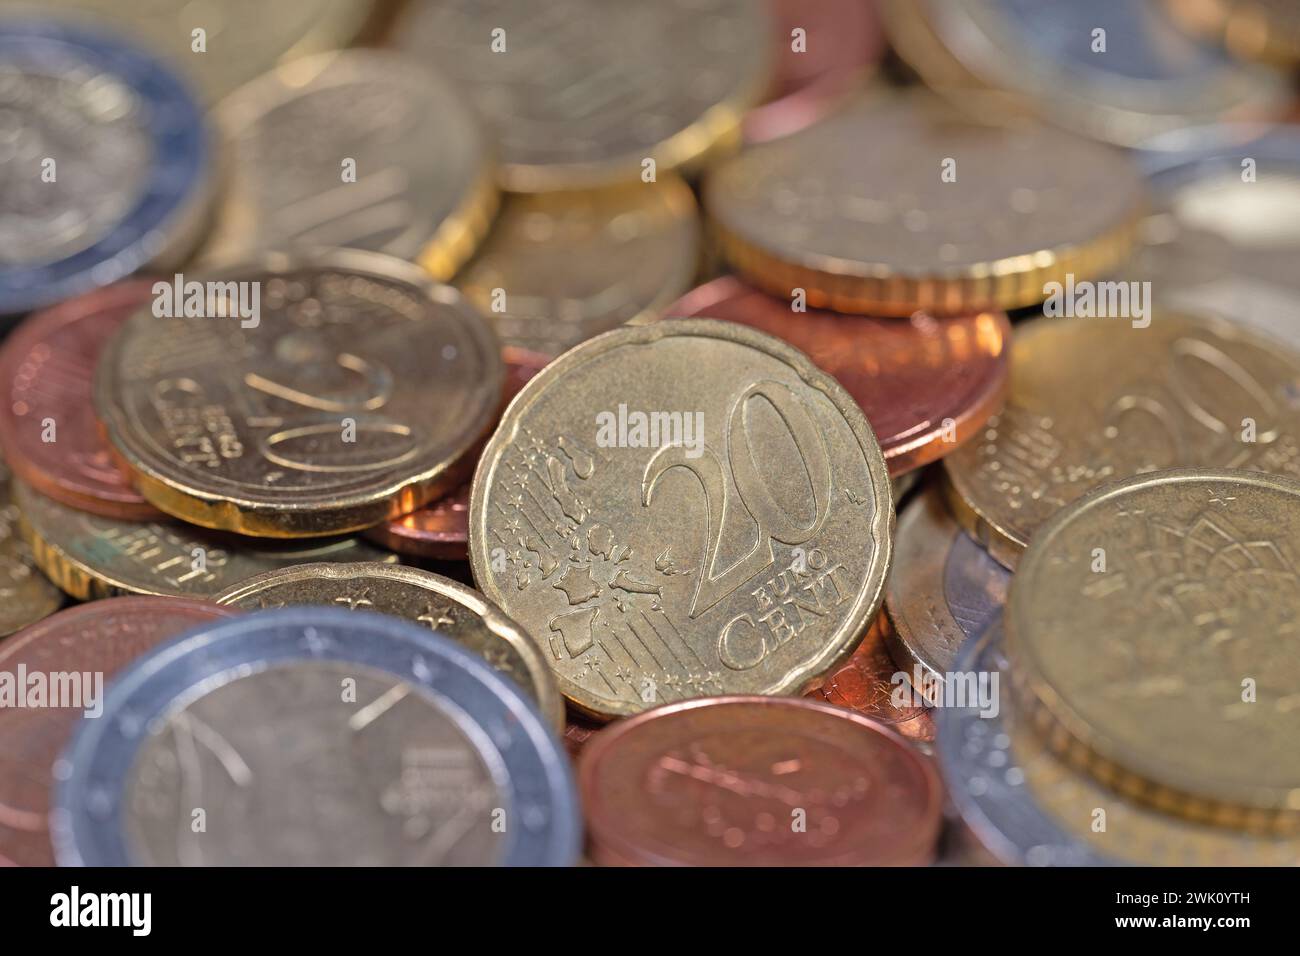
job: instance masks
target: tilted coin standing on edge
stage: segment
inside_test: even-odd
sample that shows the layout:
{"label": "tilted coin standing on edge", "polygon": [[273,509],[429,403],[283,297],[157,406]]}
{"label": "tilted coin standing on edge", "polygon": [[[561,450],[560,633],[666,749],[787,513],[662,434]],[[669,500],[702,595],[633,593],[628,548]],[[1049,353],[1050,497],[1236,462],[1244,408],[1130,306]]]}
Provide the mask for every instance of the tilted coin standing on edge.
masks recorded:
{"label": "tilted coin standing on edge", "polygon": [[163,517],[131,484],[129,476],[115,462],[94,413],[92,380],[96,363],[105,343],[131,314],[149,303],[151,286],[148,280],[130,280],[69,300],[24,320],[0,345],[0,383],[6,400],[0,406],[0,443],[14,472],[27,484],[71,507],[118,519],[149,520]]}
{"label": "tilted coin standing on edge", "polygon": [[[375,7],[374,0],[296,0],[292,3],[266,3],[262,0],[224,0],[214,8],[195,4],[190,0],[133,0],[128,5],[114,0],[46,0],[51,13],[70,15],[82,11],[100,17],[106,25],[128,31],[163,53],[195,80],[206,102],[213,105],[236,88],[280,63],[305,55],[346,46],[363,30]],[[195,50],[195,30],[202,30],[203,51]]]}
{"label": "tilted coin standing on edge", "polygon": [[941,821],[942,789],[931,762],[882,725],[850,711],[809,700],[730,696],[668,704],[608,727],[584,745],[579,762],[579,784],[588,820],[593,858],[597,863],[631,865],[872,865],[891,866],[924,865],[932,859]]}
{"label": "tilted coin standing on edge", "polygon": [[655,704],[720,693],[798,694],[849,656],[878,608],[889,563],[894,516],[889,477],[877,442],[857,405],[840,385],[786,343],[743,326],[712,320],[668,320],[609,332],[567,352],[531,380],[512,403],[484,452],[473,483],[470,511],[470,556],[475,580],[486,595],[543,644],[563,694],[586,713],[606,717],[633,714]]}
{"label": "tilted coin standing on edge", "polygon": [[[947,510],[941,490],[933,484],[921,492],[899,514],[893,565],[886,587],[884,608],[891,626],[885,631],[896,661],[908,672],[916,689],[929,697],[940,691],[948,673],[952,672],[962,644],[981,634],[1004,607],[1011,575],[963,531]],[[918,682],[914,675],[918,669],[922,679]]]}
{"label": "tilted coin standing on edge", "polygon": [[492,424],[501,398],[504,374],[499,345],[490,327],[455,289],[434,282],[418,267],[387,256],[355,250],[267,254],[260,262],[189,280],[234,289],[242,313],[234,314],[230,298],[206,298],[207,317],[158,317],[146,310],[127,321],[102,354],[96,377],[95,404],[109,438],[131,470],[144,497],[164,511],[201,526],[262,536],[295,537],[331,534],[363,528],[410,511],[456,486],[469,471],[465,458]]}
{"label": "tilted coin standing on edge", "polygon": [[1061,511],[1036,534],[1013,580],[1005,616],[1007,645],[1018,702],[1055,751],[1136,800],[1199,821],[1267,833],[1300,835],[1300,710],[1292,706],[1300,681],[1297,622],[1300,600],[1300,479],[1246,471],[1191,468],[1151,473],[1105,485]]}
{"label": "tilted coin standing on edge", "polygon": [[5,116],[7,148],[0,155],[0,178],[5,184],[4,220],[0,220],[0,314],[19,313],[49,305],[123,278],[148,265],[163,268],[186,257],[196,240],[210,202],[214,177],[211,141],[198,103],[172,69],[145,51],[115,37],[53,20],[6,19],[0,29],[0,110]]}
{"label": "tilted coin standing on edge", "polygon": [[34,554],[34,561],[59,588],[78,600],[89,600],[121,594],[134,594],[208,598],[242,579],[280,567],[323,561],[395,561],[397,557],[354,537],[300,541],[274,541],[213,532],[172,521],[136,522],[108,518],[70,508],[35,492],[15,478],[13,486],[18,522]]}
{"label": "tilted coin standing on edge", "polygon": [[[574,784],[561,743],[520,689],[470,652],[412,623],[362,611],[300,607],[256,612],[196,630],[156,649],[112,683],[100,720],[85,720],[60,762],[51,834],[60,865],[572,865],[578,857],[582,832]],[[207,810],[203,832],[189,826],[195,805]]]}
{"label": "tilted coin standing on edge", "polygon": [[927,94],[868,96],[800,133],[749,150],[719,165],[704,180],[703,203],[725,256],[748,281],[776,296],[790,299],[802,291],[808,305],[858,313],[907,317],[919,310],[948,315],[1020,307],[1044,300],[1046,283],[1073,274],[1083,280],[1112,269],[1129,251],[1145,199],[1145,183],[1136,162],[1119,150],[1036,124],[1002,127],[963,120]]}
{"label": "tilted coin standing on edge", "polygon": [[835,377],[860,405],[882,448],[892,477],[911,472],[953,450],[958,444],[971,438],[1002,405],[1008,392],[1011,327],[1005,312],[989,312],[938,318],[919,312],[904,320],[845,315],[821,310],[793,311],[790,302],[767,295],[733,276],[723,276],[693,290],[666,310],[667,315],[704,316],[745,324],[779,338],[806,353],[822,369]]}
{"label": "tilted coin standing on edge", "polygon": [[752,0],[662,0],[651,5],[630,0],[551,0],[543,6],[507,0],[450,0],[441,3],[412,5],[393,31],[396,44],[407,53],[436,62],[466,93],[499,142],[501,187],[519,193],[596,187],[641,179],[652,159],[656,175],[683,166],[694,166],[721,146],[738,145],[742,112],[762,97],[768,77],[769,25],[763,5]]}
{"label": "tilted coin standing on edge", "polygon": [[586,339],[627,322],[645,321],[656,316],[692,283],[700,261],[700,226],[694,198],[687,184],[674,174],[664,174],[654,183],[637,183],[601,189],[510,197],[479,252],[456,277],[455,284],[490,318],[504,344],[554,356]]}
{"label": "tilted coin standing on edge", "polygon": [[1160,3],[1134,3],[1129,0],[1094,0],[1083,4],[1029,0],[887,0],[882,9],[893,46],[930,86],[968,110],[993,118],[1026,113],[1088,136],[1129,147],[1169,129],[1230,118],[1276,119],[1285,111],[1291,95],[1283,74],[1236,60],[1214,45],[1201,43],[1172,22]]}
{"label": "tilted coin standing on edge", "polygon": [[983,435],[944,458],[945,489],[955,517],[999,562],[1012,569],[1037,528],[1061,508],[1098,485],[1147,471],[1188,465],[1245,468],[1300,477],[1300,356],[1238,325],[1156,309],[1148,311],[1137,328],[1130,318],[1040,318],[1018,325],[1012,344],[1012,391],[1005,410],[990,421]]}
{"label": "tilted coin standing on edge", "polygon": [[5,596],[0,602],[0,638],[36,622],[57,611],[63,602],[63,594],[40,570],[32,551],[20,533],[21,513],[11,498],[13,487],[5,463],[0,460],[0,592]]}
{"label": "tilted coin standing on edge", "polygon": [[262,250],[301,246],[359,248],[420,263],[433,277],[446,280],[468,258],[487,231],[497,207],[492,156],[486,137],[464,99],[440,76],[403,57],[373,49],[326,53],[292,62],[249,83],[223,101],[215,116],[227,144],[229,170],[217,224],[202,251],[205,261],[216,263],[245,259]]}
{"label": "tilted coin standing on edge", "polygon": [[457,582],[425,570],[377,562],[304,564],[265,572],[236,583],[213,598],[216,603],[251,610],[299,605],[335,605],[354,610],[365,609],[403,618],[458,642],[487,661],[494,669],[518,683],[557,732],[563,731],[565,719],[564,705],[542,651],[533,638],[477,592]]}
{"label": "tilted coin standing on edge", "polygon": [[[158,644],[203,623],[234,616],[238,611],[190,598],[129,596],[105,599],[66,609],[30,626],[0,644],[0,671],[47,675],[50,692],[41,706],[0,706],[0,830],[0,865],[53,866],[55,861],[48,828],[54,782],[54,763],[84,714],[96,720],[102,713],[104,687],[121,669]],[[27,685],[19,693],[31,692]]]}

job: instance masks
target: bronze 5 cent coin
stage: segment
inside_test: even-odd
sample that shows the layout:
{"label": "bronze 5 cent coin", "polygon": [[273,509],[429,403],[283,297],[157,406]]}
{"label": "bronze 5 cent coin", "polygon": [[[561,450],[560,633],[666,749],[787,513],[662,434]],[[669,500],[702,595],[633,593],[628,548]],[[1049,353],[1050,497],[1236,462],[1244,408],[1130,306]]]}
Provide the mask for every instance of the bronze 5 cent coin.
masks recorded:
{"label": "bronze 5 cent coin", "polygon": [[232,616],[238,612],[193,598],[132,596],[107,599],[69,608],[30,626],[0,643],[0,673],[25,676],[12,700],[0,699],[0,865],[54,866],[48,823],[53,783],[53,766],[82,716],[97,717],[102,713],[104,687],[119,670],[158,644],[202,624]]}
{"label": "bronze 5 cent coin", "polygon": [[92,377],[102,347],[127,318],[150,301],[150,282],[132,281],[87,294],[28,318],[6,339],[0,351],[0,379],[7,391],[6,400],[0,407],[0,442],[10,467],[29,485],[71,507],[114,518],[149,521],[162,515],[131,486],[129,476],[117,465],[101,433],[92,402]]}
{"label": "bronze 5 cent coin", "polygon": [[453,288],[435,283],[416,266],[373,252],[338,250],[321,253],[267,254],[260,262],[193,279],[172,293],[160,282],[154,307],[130,318],[103,353],[96,379],[96,406],[112,442],[128,464],[144,496],[163,511],[203,527],[270,537],[316,536],[360,529],[413,510],[458,485],[468,469],[467,455],[489,428],[500,403],[504,374],[499,345],[490,327]]}
{"label": "bronze 5 cent coin", "polygon": [[741,323],[775,336],[803,351],[822,369],[835,377],[860,405],[880,443],[892,477],[912,471],[946,454],[974,435],[1003,404],[1009,387],[1010,324],[1004,312],[984,312],[938,319],[920,311],[904,321],[845,315],[817,309],[794,311],[790,302],[770,296],[729,275],[697,288],[668,309],[669,315],[704,316]]}
{"label": "bronze 5 cent coin", "polygon": [[484,593],[544,644],[562,691],[579,709],[596,716],[628,715],[662,703],[721,693],[798,694],[850,655],[879,606],[890,557],[893,514],[891,487],[883,457],[862,412],[838,383],[786,343],[744,326],[711,320],[667,320],[608,332],[567,352],[530,381],[511,404],[484,453],[474,479],[470,511],[470,557],[475,579]]}
{"label": "bronze 5 cent coin", "polygon": [[663,706],[605,729],[586,744],[579,762],[579,788],[587,816],[593,857],[637,865],[758,866],[767,865],[922,865],[932,860],[941,822],[942,790],[932,763],[889,729],[856,713],[814,701],[741,696],[696,700]]}

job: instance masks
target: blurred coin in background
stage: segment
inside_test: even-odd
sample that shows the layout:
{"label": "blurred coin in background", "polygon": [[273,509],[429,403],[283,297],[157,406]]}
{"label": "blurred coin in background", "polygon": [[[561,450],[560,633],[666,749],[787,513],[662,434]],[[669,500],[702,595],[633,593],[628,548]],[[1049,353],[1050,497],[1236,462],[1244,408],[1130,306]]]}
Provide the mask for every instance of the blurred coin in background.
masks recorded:
{"label": "blurred coin in background", "polygon": [[487,231],[497,204],[491,150],[478,123],[461,96],[436,74],[397,54],[355,49],[296,60],[248,83],[222,101],[214,116],[227,143],[228,176],[218,222],[202,253],[208,262],[232,261],[262,250],[298,246],[359,248],[418,262],[437,278],[447,279],[471,253]]}
{"label": "blurred coin in background", "polygon": [[675,174],[665,174],[655,183],[637,183],[598,190],[510,196],[480,251],[457,276],[454,282],[493,323],[504,344],[554,356],[584,340],[622,324],[653,319],[693,282],[700,260],[700,228],[694,198],[688,186]]}
{"label": "blurred coin in background", "polygon": [[1016,308],[1043,300],[1045,283],[1072,273],[1084,279],[1113,268],[1129,252],[1146,189],[1138,165],[1121,151],[1035,124],[1001,127],[966,122],[923,93],[896,97],[872,95],[800,133],[751,149],[713,169],[704,183],[703,202],[726,258],[750,283],[787,300],[803,290],[808,305],[876,315],[909,316],[920,308],[938,315]]}
{"label": "blurred coin in background", "polygon": [[193,248],[208,211],[214,178],[210,139],[199,105],[178,75],[149,52],[111,34],[95,32],[57,20],[0,19],[0,314],[18,313],[48,305],[127,276],[146,265],[163,269],[183,259]]}
{"label": "blurred coin in background", "polygon": [[987,120],[1013,113],[1028,113],[1082,135],[1130,147],[1169,129],[1227,119],[1277,118],[1287,109],[1290,95],[1285,77],[1276,71],[1235,61],[1217,46],[1200,42],[1171,21],[1164,3],[1111,0],[885,0],[883,11],[894,47],[931,87]]}
{"label": "blurred coin in background", "polygon": [[246,82],[285,61],[308,54],[346,46],[363,29],[375,5],[373,0],[297,0],[268,3],[256,0],[47,0],[48,12],[68,16],[87,13],[153,47],[194,80],[207,104],[212,105]]}
{"label": "blurred coin in background", "polygon": [[416,59],[434,64],[459,84],[496,137],[500,153],[499,180],[503,188],[521,193],[588,188],[641,179],[652,159],[657,175],[682,166],[694,167],[717,147],[738,144],[742,113],[761,99],[768,80],[771,34],[765,4],[748,0],[547,0],[450,0],[411,5],[392,31],[397,45]]}
{"label": "blurred coin in background", "polygon": [[1203,36],[1223,43],[1233,54],[1248,59],[1268,61],[1280,65],[1294,65],[1300,62],[1300,6],[1291,0],[1165,0],[1166,9],[1178,23]]}

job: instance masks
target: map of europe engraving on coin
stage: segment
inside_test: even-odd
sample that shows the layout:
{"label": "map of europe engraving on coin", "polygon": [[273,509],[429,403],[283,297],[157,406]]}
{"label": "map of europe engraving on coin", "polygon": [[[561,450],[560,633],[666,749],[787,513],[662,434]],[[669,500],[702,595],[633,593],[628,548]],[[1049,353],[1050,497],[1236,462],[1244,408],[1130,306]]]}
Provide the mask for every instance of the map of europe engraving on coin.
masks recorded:
{"label": "map of europe engraving on coin", "polygon": [[563,693],[582,710],[600,716],[628,715],[661,703],[720,693],[797,694],[851,653],[881,601],[894,517],[889,479],[879,446],[859,408],[838,384],[791,347],[753,329],[714,320],[674,320],[609,332],[570,351],[529,382],[510,407],[483,455],[471,496],[471,563],[480,589],[543,643]]}

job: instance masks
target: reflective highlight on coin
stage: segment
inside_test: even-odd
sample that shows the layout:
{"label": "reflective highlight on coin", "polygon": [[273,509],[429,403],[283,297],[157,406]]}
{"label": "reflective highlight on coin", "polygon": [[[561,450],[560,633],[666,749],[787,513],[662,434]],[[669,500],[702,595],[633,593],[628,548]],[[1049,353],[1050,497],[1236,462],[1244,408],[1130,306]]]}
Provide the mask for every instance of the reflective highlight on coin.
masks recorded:
{"label": "reflective highlight on coin", "polygon": [[447,578],[421,569],[373,562],[298,565],[265,572],[235,584],[214,597],[215,603],[251,610],[304,605],[333,605],[353,610],[366,609],[410,621],[453,640],[481,657],[492,667],[518,684],[557,731],[564,727],[564,706],[541,650],[527,633],[477,592]]}
{"label": "reflective highlight on coin", "polygon": [[[561,690],[581,710],[599,716],[627,715],[657,704],[723,692],[798,693],[849,656],[878,607],[889,562],[894,509],[883,456],[861,412],[842,387],[787,344],[743,326],[710,320],[668,320],[609,332],[570,351],[531,380],[514,400],[484,452],[472,489],[470,548],[475,580],[486,595],[546,644]],[[680,429],[674,442],[670,415],[650,434],[647,413],[672,411]]]}
{"label": "reflective highlight on coin", "polygon": [[501,397],[504,373],[499,347],[491,329],[454,289],[432,282],[415,266],[373,253],[340,250],[322,253],[268,254],[263,261],[199,280],[256,284],[263,291],[257,322],[217,317],[157,318],[149,312],[138,313],[119,331],[103,355],[96,380],[96,406],[111,441],[131,469],[144,496],[163,511],[204,527],[272,537],[324,535],[362,528],[410,511],[457,485],[468,465],[464,458],[489,427]]}
{"label": "reflective highlight on coin", "polygon": [[[58,861],[66,864],[282,865],[571,865],[578,856],[580,829],[573,783],[559,742],[518,689],[465,649],[407,622],[365,612],[302,607],[258,612],[196,631],[157,649],[120,677],[108,694],[104,719],[85,722],[61,762],[53,834]],[[205,833],[184,825],[195,802],[208,809]],[[508,825],[494,828],[492,818],[503,814]],[[286,750],[302,757],[286,763]]]}

